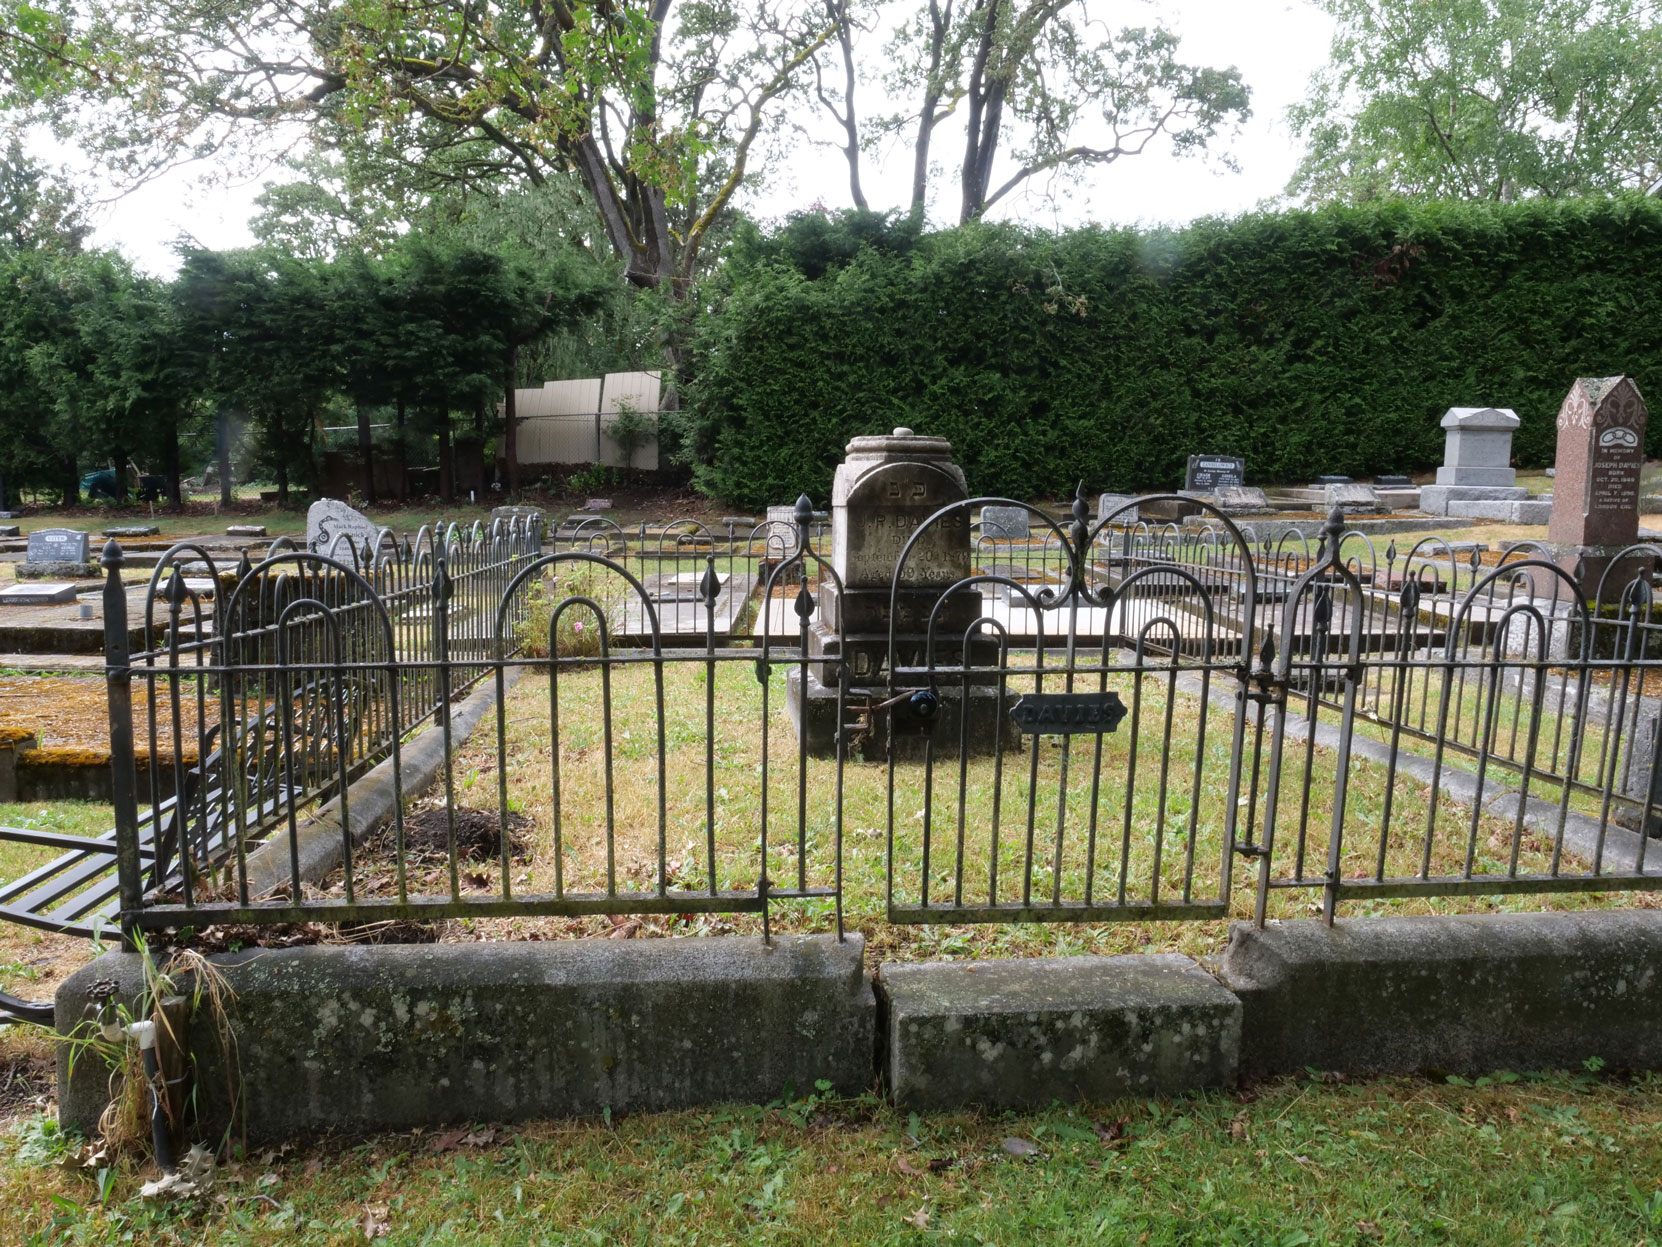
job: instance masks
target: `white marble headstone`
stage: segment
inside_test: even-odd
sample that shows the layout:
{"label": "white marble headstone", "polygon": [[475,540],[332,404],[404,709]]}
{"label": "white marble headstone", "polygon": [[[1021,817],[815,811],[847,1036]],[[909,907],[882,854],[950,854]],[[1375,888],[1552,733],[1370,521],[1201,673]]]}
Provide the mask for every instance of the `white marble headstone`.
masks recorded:
{"label": "white marble headstone", "polygon": [[374,548],[378,530],[373,521],[343,502],[331,499],[320,499],[309,507],[307,518],[307,549],[328,556],[341,535],[348,536],[361,559]]}

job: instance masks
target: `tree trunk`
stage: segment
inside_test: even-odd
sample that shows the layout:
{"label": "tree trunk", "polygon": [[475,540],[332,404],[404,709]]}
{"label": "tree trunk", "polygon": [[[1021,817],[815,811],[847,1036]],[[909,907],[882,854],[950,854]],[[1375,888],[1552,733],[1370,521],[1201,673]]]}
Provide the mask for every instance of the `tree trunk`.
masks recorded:
{"label": "tree trunk", "polygon": [[123,447],[117,446],[113,458],[115,462],[114,499],[116,506],[126,505],[130,499],[128,473],[128,455]]}
{"label": "tree trunk", "polygon": [[361,463],[363,496],[366,504],[374,504],[377,500],[374,479],[372,438],[368,413],[361,403],[357,407],[357,424],[358,446]]}
{"label": "tree trunk", "polygon": [[510,501],[515,498],[519,489],[519,467],[517,437],[517,411],[516,394],[517,372],[517,344],[508,348],[506,361],[504,417],[503,455],[506,466],[506,485]]}
{"label": "tree trunk", "polygon": [[183,510],[180,464],[179,429],[176,415],[169,425],[164,442],[164,469],[166,476],[170,508],[176,513]]}
{"label": "tree trunk", "polygon": [[217,425],[216,434],[218,466],[220,481],[220,501],[222,506],[229,506],[233,500],[231,468],[229,413],[225,406],[220,406],[217,413]]}
{"label": "tree trunk", "polygon": [[399,469],[399,482],[397,492],[400,500],[407,500],[410,494],[407,447],[405,437],[406,427],[406,407],[405,400],[401,395],[396,401],[396,459]]}
{"label": "tree trunk", "polygon": [[454,501],[454,464],[449,411],[447,406],[438,409],[438,447],[440,496],[442,501],[448,504]]}
{"label": "tree trunk", "polygon": [[80,499],[80,480],[75,456],[73,451],[62,460],[62,469],[65,473],[64,480],[64,505],[69,506],[79,505]]}
{"label": "tree trunk", "polygon": [[278,503],[283,506],[287,506],[289,495],[289,479],[287,457],[279,455],[277,459],[276,470],[278,490]]}

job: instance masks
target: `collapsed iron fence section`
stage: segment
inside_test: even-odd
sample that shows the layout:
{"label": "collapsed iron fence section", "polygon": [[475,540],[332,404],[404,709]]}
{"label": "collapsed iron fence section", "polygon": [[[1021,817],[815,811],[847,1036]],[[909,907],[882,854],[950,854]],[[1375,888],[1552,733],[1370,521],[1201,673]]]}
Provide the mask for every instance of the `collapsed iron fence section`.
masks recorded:
{"label": "collapsed iron fence section", "polygon": [[[200,545],[176,545],[159,558],[143,598],[141,635],[151,644],[129,655],[131,628],[121,577],[123,555],[117,542],[106,548],[105,630],[109,677],[120,893],[125,911],[136,894],[173,897],[187,910],[229,889],[248,902],[248,852],[282,824],[293,833],[302,815],[334,796],[346,815],[349,783],[390,756],[397,770],[398,743],[483,677],[494,654],[495,609],[513,575],[540,552],[540,516],[467,527],[426,528],[402,541],[386,530],[361,546],[343,535],[326,551],[307,551],[280,537],[257,566],[244,553],[235,570],[226,570]],[[132,684],[136,678],[144,698],[143,750],[133,749]]]}
{"label": "collapsed iron fence section", "polygon": [[[221,577],[207,559],[206,580],[217,587],[217,619],[208,620],[209,585],[183,574],[204,552],[177,548],[157,567],[145,603],[166,643],[129,659],[118,645],[110,653],[112,728],[124,723],[134,677],[173,715],[147,724],[150,750],[192,702],[197,750],[177,754],[174,799],[153,785],[149,812],[117,806],[122,845],[155,842],[148,872],[121,857],[122,908],[129,927],[154,928],[232,921],[263,923],[540,915],[758,913],[768,934],[770,905],[783,900],[822,906],[841,932],[841,798],[842,752],[822,763],[780,737],[773,710],[776,667],[802,663],[816,607],[806,585],[837,580],[801,514],[788,544],[777,530],[759,539],[762,597],[796,591],[788,634],[763,610],[755,643],[736,649],[719,633],[726,579],[710,543],[699,541],[695,597],[703,644],[692,646],[684,626],[666,643],[662,601],[601,524],[545,555],[536,518],[475,532],[424,533],[405,544],[384,533],[369,550],[301,551],[279,542],[262,562]],[[451,735],[452,700],[483,677],[495,680],[497,724],[464,748]],[[386,828],[367,844],[352,832],[353,781],[380,762],[391,797]],[[321,881],[302,869],[302,825],[329,798],[336,814],[321,834],[337,841],[339,870]],[[528,670],[547,677],[546,717],[509,728],[508,683]],[[437,744],[435,795],[413,811],[408,758]],[[729,784],[759,786],[759,816],[723,819]],[[134,749],[113,733],[119,775]],[[695,733],[702,745],[693,758],[681,746]],[[118,549],[107,564],[118,587]],[[701,691],[702,718],[687,708]]]}

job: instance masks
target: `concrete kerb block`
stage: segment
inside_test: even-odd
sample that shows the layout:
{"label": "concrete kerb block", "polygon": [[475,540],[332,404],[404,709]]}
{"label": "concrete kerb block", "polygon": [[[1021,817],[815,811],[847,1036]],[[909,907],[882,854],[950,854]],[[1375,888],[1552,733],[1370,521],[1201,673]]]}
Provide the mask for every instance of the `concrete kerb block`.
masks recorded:
{"label": "concrete kerb block", "polygon": [[971,1103],[1002,1107],[1037,1106],[1059,1100],[1099,1101],[1234,1086],[1241,1034],[1241,1004],[1189,958],[1177,954],[882,965],[875,981],[885,1006],[883,1042],[890,1093],[900,1107],[949,1107]]}
{"label": "concrete kerb block", "polygon": [[1244,1008],[1240,1071],[1243,1078],[1261,1078],[1315,1068],[1359,1075],[1419,1072],[1487,1073],[1500,1069],[1574,1068],[1594,1056],[1618,1068],[1657,1068],[1662,1058],[1662,911],[1621,911],[1343,919],[1330,928],[1315,920],[1234,926],[1219,976]]}
{"label": "concrete kerb block", "polygon": [[[776,936],[770,948],[758,938],[732,936],[663,940],[304,947],[247,951],[210,958],[235,994],[229,1012],[248,1139],[258,1142],[323,1132],[365,1133],[449,1124],[685,1108],[731,1101],[766,1103],[792,1088],[805,1095],[822,1079],[851,1096],[872,1086],[876,1007],[859,936]],[[199,1132],[212,1138],[229,1124],[225,1072],[211,1020],[198,1014],[186,1032],[195,1063]],[[62,1125],[91,1132],[106,1101],[108,1070],[84,1057],[70,1071],[68,1045],[59,1044],[59,1106]],[[127,998],[139,994],[143,971],[137,954],[109,953],[65,980],[56,996],[58,1028],[66,1034],[81,1020],[87,986],[99,978],[115,979]]]}

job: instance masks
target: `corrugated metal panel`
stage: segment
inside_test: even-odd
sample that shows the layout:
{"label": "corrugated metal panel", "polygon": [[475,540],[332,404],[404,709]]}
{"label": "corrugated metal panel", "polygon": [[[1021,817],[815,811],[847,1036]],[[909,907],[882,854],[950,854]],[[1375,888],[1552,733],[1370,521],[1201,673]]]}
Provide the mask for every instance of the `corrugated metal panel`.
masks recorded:
{"label": "corrugated metal panel", "polygon": [[[604,433],[611,417],[626,407],[656,415],[661,396],[661,373],[639,371],[609,374],[602,378],[549,381],[539,388],[515,390],[516,410],[519,420],[518,452],[521,464],[579,464],[596,462],[596,412],[600,412],[600,461],[614,467],[623,466],[623,456],[615,441]],[[654,471],[660,466],[656,436],[645,439],[634,451],[631,467]]]}
{"label": "corrugated metal panel", "polygon": [[[661,374],[655,370],[606,374],[602,394],[601,411],[609,416],[627,408],[651,414],[655,424],[661,393]],[[644,440],[635,450],[629,467],[646,470],[656,470],[659,466],[658,439],[654,436]],[[605,462],[611,466],[623,466],[623,457],[620,448],[608,437],[603,439]]]}

